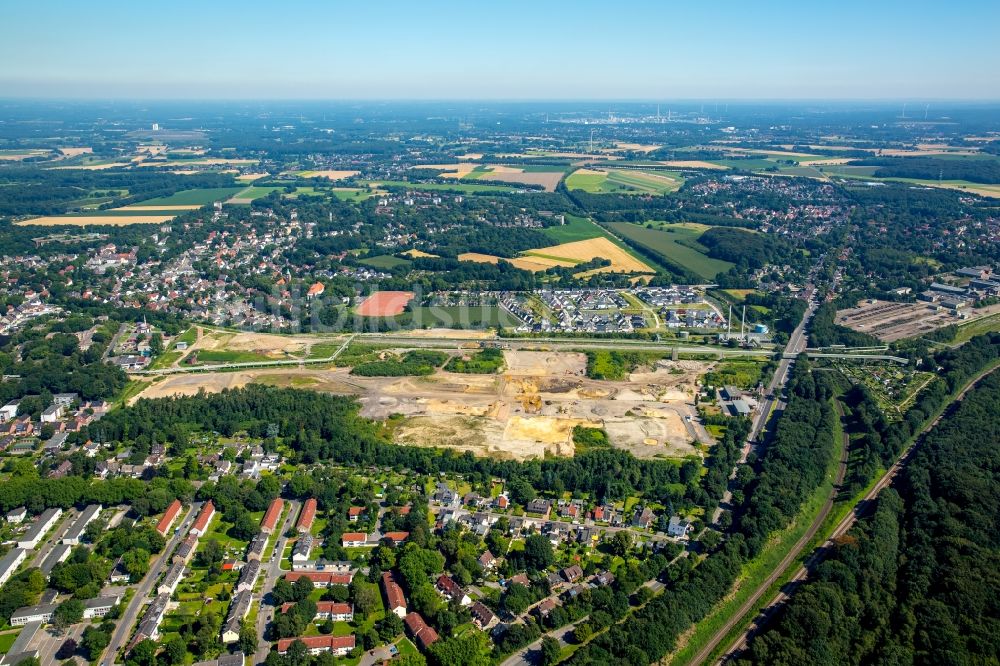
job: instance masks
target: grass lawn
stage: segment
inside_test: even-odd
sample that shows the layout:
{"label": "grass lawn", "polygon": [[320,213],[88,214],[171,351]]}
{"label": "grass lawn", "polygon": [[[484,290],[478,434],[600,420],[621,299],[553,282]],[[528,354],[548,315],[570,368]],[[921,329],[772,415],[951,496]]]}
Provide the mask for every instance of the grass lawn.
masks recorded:
{"label": "grass lawn", "polygon": [[375,195],[375,191],[369,191],[359,188],[333,188],[330,193],[338,199],[343,201],[358,202],[362,202]]}
{"label": "grass lawn", "polygon": [[610,228],[616,233],[662,257],[669,263],[680,267],[708,280],[713,280],[719,274],[729,270],[735,265],[729,262],[708,257],[706,253],[693,247],[703,231],[681,225],[664,225],[659,228],[649,228],[636,224],[619,222],[609,224]]}
{"label": "grass lawn", "polygon": [[7,653],[15,641],[20,632],[15,632],[0,634],[0,653],[5,654]]}
{"label": "grass lawn", "polygon": [[360,263],[376,268],[385,269],[392,269],[401,266],[409,266],[412,262],[400,258],[389,255],[378,255],[360,260]]}
{"label": "grass lawn", "polygon": [[235,363],[267,361],[274,360],[267,356],[247,351],[213,350],[198,350],[197,354],[198,364],[223,363]]}
{"label": "grass lawn", "polygon": [[245,188],[241,187],[230,187],[228,188],[214,188],[182,190],[171,195],[138,202],[134,205],[148,206],[165,205],[206,205],[214,202],[232,197]]}
{"label": "grass lawn", "polygon": [[125,404],[144,390],[151,382],[133,380],[129,380],[120,395],[111,401],[120,404]]}
{"label": "grass lawn", "polygon": [[159,369],[168,367],[183,356],[185,352],[181,351],[166,351],[157,356],[148,367],[150,369]]}

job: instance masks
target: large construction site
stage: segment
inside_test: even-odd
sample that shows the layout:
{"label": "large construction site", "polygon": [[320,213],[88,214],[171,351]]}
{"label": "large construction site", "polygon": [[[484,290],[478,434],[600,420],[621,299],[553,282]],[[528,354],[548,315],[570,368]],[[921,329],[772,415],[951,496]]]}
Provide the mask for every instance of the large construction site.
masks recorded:
{"label": "large construction site", "polygon": [[491,375],[462,374],[440,371],[425,377],[363,377],[351,375],[349,369],[324,366],[275,367],[225,372],[175,374],[158,379],[138,396],[150,398],[235,388],[251,383],[300,388],[358,396],[363,416],[391,422],[395,441],[404,445],[446,447],[494,457],[522,459],[552,455],[574,455],[573,432],[575,425],[605,428],[613,445],[643,458],[700,455],[704,449],[695,444],[712,444],[712,438],[698,420],[694,400],[698,379],[712,364],[707,362],[662,360],[618,382],[586,378],[586,355],[573,352],[504,350],[504,371]]}

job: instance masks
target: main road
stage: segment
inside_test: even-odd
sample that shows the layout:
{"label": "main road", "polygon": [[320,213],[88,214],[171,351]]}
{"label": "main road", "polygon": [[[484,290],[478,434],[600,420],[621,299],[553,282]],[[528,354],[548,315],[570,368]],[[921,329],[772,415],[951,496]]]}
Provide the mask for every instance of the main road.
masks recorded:
{"label": "main road", "polygon": [[834,529],[822,546],[817,548],[795,573],[788,583],[775,596],[747,630],[740,635],[728,648],[723,656],[717,663],[721,664],[746,649],[750,639],[759,629],[763,627],[779,608],[786,603],[809,574],[827,555],[836,540],[845,535],[866,512],[881,492],[890,485],[901,469],[909,460],[926,434],[940,422],[950,410],[956,404],[985,377],[995,371],[996,366],[981,372],[969,382],[941,414],[925,426],[895,462],[878,480],[871,490],[860,499],[848,514]]}
{"label": "main road", "polygon": [[276,528],[278,536],[269,561],[264,565],[264,579],[257,599],[259,603],[256,628],[258,639],[258,647],[253,664],[263,664],[271,648],[271,644],[265,637],[268,624],[273,618],[275,608],[271,606],[265,613],[264,599],[273,588],[276,581],[283,573],[281,566],[282,556],[288,540],[286,535],[291,528],[300,509],[300,502],[292,500],[287,502],[288,508],[285,518],[280,528]]}
{"label": "main road", "polygon": [[115,662],[118,653],[123,647],[130,636],[141,611],[152,589],[169,564],[172,553],[180,542],[186,535],[188,529],[202,503],[198,502],[193,504],[160,555],[156,559],[153,565],[137,587],[134,595],[120,618],[110,643],[103,654],[108,656],[99,662],[104,666],[108,666]]}
{"label": "main road", "polygon": [[[802,319],[792,333],[769,384],[764,399],[759,405],[753,420],[751,429],[743,446],[740,457],[730,474],[730,480],[734,480],[739,466],[744,464],[771,416],[774,412],[783,410],[786,404],[782,394],[797,356],[806,349],[808,340],[805,330],[818,305],[815,300],[810,300]],[[728,487],[724,493],[719,505],[713,513],[712,522],[717,524],[723,508],[731,504],[732,492]]]}

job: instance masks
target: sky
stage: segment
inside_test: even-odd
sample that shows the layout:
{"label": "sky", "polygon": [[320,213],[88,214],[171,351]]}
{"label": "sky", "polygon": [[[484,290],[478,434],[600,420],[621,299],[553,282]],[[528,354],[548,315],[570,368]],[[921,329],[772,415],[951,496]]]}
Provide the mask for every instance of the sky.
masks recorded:
{"label": "sky", "polygon": [[836,99],[1000,99],[1000,1],[797,0],[675,1],[506,0],[499,2],[429,0],[346,2],[339,1],[173,0],[166,2],[103,0],[0,0],[5,31],[0,44],[0,97],[207,99]]}

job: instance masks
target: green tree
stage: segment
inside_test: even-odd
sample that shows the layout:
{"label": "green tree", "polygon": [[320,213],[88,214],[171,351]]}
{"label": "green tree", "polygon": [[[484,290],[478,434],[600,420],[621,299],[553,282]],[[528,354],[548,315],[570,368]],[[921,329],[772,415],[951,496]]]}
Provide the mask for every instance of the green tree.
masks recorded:
{"label": "green tree", "polygon": [[70,599],[61,603],[55,610],[53,617],[53,623],[57,629],[61,631],[72,625],[82,621],[83,618],[84,606],[83,602],[77,599]]}
{"label": "green tree", "polygon": [[539,664],[542,666],[550,666],[558,661],[559,655],[561,650],[559,642],[556,639],[546,635],[542,640],[540,650]]}
{"label": "green tree", "polygon": [[239,637],[239,646],[244,655],[250,656],[256,652],[258,645],[258,637],[256,629],[252,623],[244,622],[241,626]]}

